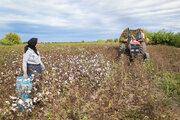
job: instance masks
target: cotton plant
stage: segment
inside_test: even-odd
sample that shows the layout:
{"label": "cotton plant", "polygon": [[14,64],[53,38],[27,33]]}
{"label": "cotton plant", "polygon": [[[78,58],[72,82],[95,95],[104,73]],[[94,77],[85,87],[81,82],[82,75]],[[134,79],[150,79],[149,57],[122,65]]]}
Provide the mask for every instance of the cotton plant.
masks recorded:
{"label": "cotton plant", "polygon": [[[47,69],[43,71],[43,80],[38,79],[34,77],[33,83],[31,91],[25,91],[29,94],[31,94],[31,98],[27,99],[25,102],[20,98],[15,98],[17,97],[11,95],[9,98],[12,99],[13,102],[10,101],[11,108],[13,112],[17,112],[18,110],[18,104],[27,109],[24,112],[24,113],[33,111],[36,106],[41,102],[44,106],[38,108],[43,110],[46,108],[44,108],[48,103],[49,102],[58,100],[55,96],[62,96],[66,93],[64,91],[68,90],[68,86],[69,86],[75,82],[76,82],[84,77],[89,81],[90,81],[92,87],[100,86],[101,82],[105,79],[108,74],[108,70],[110,69],[110,62],[104,59],[102,54],[95,54],[91,55],[91,53],[84,48],[78,48],[74,50],[78,50],[82,53],[80,54],[61,54],[56,52],[49,54],[45,54],[44,63]],[[14,70],[16,75],[22,74],[22,70],[18,68],[17,68]],[[1,72],[1,75],[5,75],[9,72],[10,73],[12,73],[12,68],[8,68],[11,70],[5,72]],[[17,79],[12,77],[7,77],[5,80],[6,82],[13,79]],[[62,48],[67,52],[71,52],[71,50],[67,50],[67,48]],[[15,87],[15,83],[13,83],[12,86]],[[57,56],[56,60],[53,55]],[[14,63],[13,65],[14,68],[16,67]],[[39,89],[38,87],[40,87],[40,91]]]}

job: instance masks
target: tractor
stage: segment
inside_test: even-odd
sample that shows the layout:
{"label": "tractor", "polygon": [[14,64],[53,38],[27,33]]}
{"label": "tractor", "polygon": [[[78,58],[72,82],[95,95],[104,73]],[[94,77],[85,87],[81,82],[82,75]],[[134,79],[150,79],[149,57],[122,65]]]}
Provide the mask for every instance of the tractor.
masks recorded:
{"label": "tractor", "polygon": [[[149,53],[146,52],[146,44],[144,39],[140,39],[138,38],[138,34],[139,34],[141,29],[131,30],[128,28],[127,29],[126,28],[122,34],[121,34],[120,38],[120,42],[119,53],[121,57],[126,53],[130,58],[130,60],[134,60],[134,58],[138,56],[142,56],[144,60],[145,59],[149,59],[150,58]],[[136,38],[134,37],[135,35],[136,37]],[[127,30],[127,34],[126,32]],[[130,36],[131,34],[131,38]]]}

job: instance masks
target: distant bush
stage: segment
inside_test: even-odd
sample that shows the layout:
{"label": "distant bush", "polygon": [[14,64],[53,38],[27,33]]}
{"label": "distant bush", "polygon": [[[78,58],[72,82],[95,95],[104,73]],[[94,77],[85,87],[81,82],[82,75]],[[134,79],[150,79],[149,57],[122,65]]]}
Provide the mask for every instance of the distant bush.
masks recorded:
{"label": "distant bush", "polygon": [[168,32],[164,30],[161,30],[157,32],[152,33],[154,32],[146,32],[147,37],[150,39],[152,44],[163,44],[170,45],[178,47],[180,47],[180,33],[176,33],[176,34],[172,32]]}
{"label": "distant bush", "polygon": [[103,40],[97,40],[98,43],[105,43],[107,41]]}
{"label": "distant bush", "polygon": [[120,39],[116,38],[115,37],[114,42],[118,42],[119,40]]}
{"label": "distant bush", "polygon": [[113,39],[107,39],[106,43],[107,42],[114,42]]}
{"label": "distant bush", "polygon": [[5,35],[4,39],[12,42],[15,44],[20,44],[21,43],[21,39],[19,35],[15,33],[10,32],[10,33],[5,34]]}
{"label": "distant bush", "polygon": [[13,45],[14,43],[9,40],[8,40],[4,38],[0,40],[0,44],[7,45]]}

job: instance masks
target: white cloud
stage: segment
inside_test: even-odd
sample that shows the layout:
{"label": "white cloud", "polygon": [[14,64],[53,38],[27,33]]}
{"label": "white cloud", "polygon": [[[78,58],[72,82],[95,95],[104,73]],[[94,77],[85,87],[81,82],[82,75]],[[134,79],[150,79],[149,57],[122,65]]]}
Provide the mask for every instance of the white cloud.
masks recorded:
{"label": "white cloud", "polygon": [[[180,0],[150,0],[152,1],[143,0],[139,1],[135,0],[102,0],[104,1],[96,0],[79,0],[75,1],[69,0],[36,0],[31,1],[17,0],[16,1],[12,0],[1,0],[0,7],[8,9],[0,13],[0,23],[21,22],[25,22],[29,23],[45,25],[50,26],[56,26],[68,28],[79,29],[91,29],[100,30],[105,33],[110,33],[110,31],[117,32],[124,27],[129,26],[134,26],[138,25],[147,26],[147,28],[153,28],[157,25],[160,20],[162,22],[157,26],[162,27],[167,27],[175,24],[171,23],[175,21],[175,23],[177,28],[180,29],[180,21],[175,19],[180,17],[179,13],[180,13]],[[154,21],[157,17],[159,21]],[[155,23],[153,26],[153,21]],[[171,17],[171,19],[167,18]]]}

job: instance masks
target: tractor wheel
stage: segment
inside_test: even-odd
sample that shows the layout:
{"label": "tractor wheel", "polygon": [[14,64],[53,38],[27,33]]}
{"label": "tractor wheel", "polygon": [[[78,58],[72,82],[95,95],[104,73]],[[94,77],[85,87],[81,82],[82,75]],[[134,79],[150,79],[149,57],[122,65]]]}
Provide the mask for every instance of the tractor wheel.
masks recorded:
{"label": "tractor wheel", "polygon": [[145,42],[142,42],[140,48],[141,53],[144,54],[146,53],[146,46]]}
{"label": "tractor wheel", "polygon": [[124,43],[121,43],[119,48],[119,52],[120,56],[124,56],[123,55],[125,52],[125,48],[126,50],[125,46],[126,47]]}
{"label": "tractor wheel", "polygon": [[145,52],[145,54],[144,58],[146,59],[150,59],[150,57],[149,53]]}

